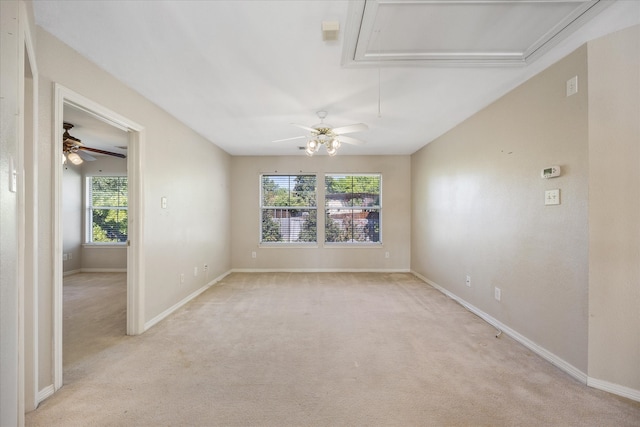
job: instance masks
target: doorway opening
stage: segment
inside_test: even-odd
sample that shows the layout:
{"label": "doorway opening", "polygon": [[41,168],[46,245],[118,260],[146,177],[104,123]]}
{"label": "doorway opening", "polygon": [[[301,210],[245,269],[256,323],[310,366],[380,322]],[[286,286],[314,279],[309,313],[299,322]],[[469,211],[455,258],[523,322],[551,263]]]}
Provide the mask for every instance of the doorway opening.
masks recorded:
{"label": "doorway opening", "polygon": [[62,194],[63,279],[63,375],[67,384],[91,373],[91,361],[102,354],[126,335],[126,318],[128,215],[128,174],[127,167],[128,133],[66,102],[63,111],[63,148],[64,152]]}
{"label": "doorway opening", "polygon": [[[64,359],[63,354],[65,347],[63,326],[67,317],[64,311],[64,281],[74,273],[84,274],[87,282],[95,282],[90,276],[94,274],[111,275],[114,282],[125,282],[120,298],[126,300],[124,307],[116,308],[126,320],[123,330],[129,335],[137,335],[144,331],[143,295],[144,269],[141,262],[143,250],[142,204],[143,196],[142,168],[143,160],[144,128],[132,121],[57,83],[55,89],[54,133],[56,137],[53,150],[54,190],[54,343],[54,387],[56,391],[63,385]],[[98,181],[126,182],[126,191],[120,191],[120,206],[105,206],[91,197],[91,177],[98,177]],[[64,132],[70,130],[65,123],[74,123],[72,135],[84,145],[98,151],[74,149],[75,153],[82,152],[82,166],[68,164],[70,151],[62,143],[69,138]],[[105,153],[126,153],[126,160]],[[101,133],[111,135],[100,140]]]}

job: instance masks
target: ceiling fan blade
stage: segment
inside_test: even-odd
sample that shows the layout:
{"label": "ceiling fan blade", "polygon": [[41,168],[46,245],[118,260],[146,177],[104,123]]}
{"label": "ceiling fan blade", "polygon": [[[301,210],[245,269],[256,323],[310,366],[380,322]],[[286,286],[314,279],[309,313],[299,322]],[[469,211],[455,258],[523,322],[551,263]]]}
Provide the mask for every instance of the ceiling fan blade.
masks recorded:
{"label": "ceiling fan blade", "polygon": [[77,152],[78,155],[85,161],[95,161],[96,159],[95,157],[83,151],[81,147],[80,147]]}
{"label": "ceiling fan blade", "polygon": [[126,158],[126,155],[118,153],[108,151],[89,147],[81,146],[83,147],[78,147],[79,150],[84,150],[97,153],[108,155],[121,158]]}
{"label": "ceiling fan blade", "polygon": [[358,124],[354,124],[335,128],[332,131],[334,134],[339,135],[356,132],[364,131],[369,129],[367,125],[363,123],[356,123]]}
{"label": "ceiling fan blade", "polygon": [[341,143],[345,143],[355,145],[362,145],[366,143],[367,142],[358,139],[346,136],[341,135],[337,138]]}
{"label": "ceiling fan blade", "polygon": [[282,142],[292,140],[304,138],[308,138],[305,136],[298,136],[290,138],[275,140],[271,142],[277,143],[275,142]]}
{"label": "ceiling fan blade", "polygon": [[318,130],[307,126],[302,125],[293,123],[290,123],[293,125],[308,131],[316,133],[317,131]]}

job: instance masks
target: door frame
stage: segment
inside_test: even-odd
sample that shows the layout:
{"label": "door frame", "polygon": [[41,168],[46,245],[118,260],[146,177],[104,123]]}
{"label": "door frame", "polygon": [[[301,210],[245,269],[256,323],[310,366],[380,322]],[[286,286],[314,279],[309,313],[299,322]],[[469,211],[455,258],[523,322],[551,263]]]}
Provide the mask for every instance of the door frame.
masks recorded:
{"label": "door frame", "polygon": [[127,263],[127,335],[137,335],[144,332],[144,285],[145,271],[143,262],[144,246],[144,193],[143,176],[145,137],[145,128],[133,121],[55,82],[54,87],[54,113],[52,162],[53,162],[53,281],[54,286],[53,309],[53,353],[54,391],[63,386],[63,277],[62,256],[63,250],[62,227],[62,144],[58,143],[58,136],[63,134],[63,112],[65,104],[75,107],[111,125],[128,132],[129,140],[127,161],[128,177],[128,238]]}

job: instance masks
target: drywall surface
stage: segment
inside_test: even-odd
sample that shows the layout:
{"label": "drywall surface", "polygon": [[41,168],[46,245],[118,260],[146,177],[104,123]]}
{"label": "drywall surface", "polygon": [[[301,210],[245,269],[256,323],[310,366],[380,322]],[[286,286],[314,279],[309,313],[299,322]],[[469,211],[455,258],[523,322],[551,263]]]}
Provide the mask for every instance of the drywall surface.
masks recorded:
{"label": "drywall surface", "polygon": [[[385,271],[409,271],[410,231],[410,156],[342,156],[338,155],[334,157],[320,155],[312,157],[300,156],[232,157],[232,196],[231,206],[234,213],[231,221],[232,237],[232,263],[234,269],[330,271],[346,270]],[[365,245],[324,245],[323,236],[324,212],[323,208],[324,176],[328,173],[378,173],[382,174],[381,209],[381,244]],[[314,245],[284,245],[280,246],[260,245],[260,175],[264,174],[317,174],[318,190],[318,243]],[[256,252],[256,257],[252,258],[252,252]]]}
{"label": "drywall surface", "polygon": [[[528,81],[419,151],[412,156],[412,228],[411,269],[503,323],[582,372],[587,371],[587,173],[587,50],[582,47]],[[562,166],[562,176],[552,179],[541,179],[541,169],[553,165]],[[545,190],[560,189],[561,205],[545,206]],[[566,80],[578,76],[579,92],[567,98],[565,88]],[[501,289],[501,302],[494,298],[495,287]],[[471,287],[465,286],[466,275],[471,276]]]}
{"label": "drywall surface", "polygon": [[9,179],[13,161],[18,162],[18,131],[16,118],[21,110],[18,97],[20,63],[25,59],[19,53],[24,50],[19,41],[19,2],[0,2],[0,21],[2,29],[0,33],[0,50],[2,57],[0,64],[0,98],[2,107],[0,111],[0,126],[2,130],[0,149],[0,230],[2,237],[0,241],[0,343],[0,384],[0,425],[17,425],[19,408],[18,397],[19,390],[18,357],[18,295],[19,291],[18,262],[18,201],[16,192],[10,191]]}
{"label": "drywall surface", "polygon": [[[143,159],[140,169],[144,180],[144,257],[141,264],[144,269],[144,318],[148,321],[190,295],[231,268],[229,252],[230,240],[230,188],[229,179],[231,163],[229,155],[117,80],[38,27],[37,35],[38,57],[40,69],[40,97],[39,101],[40,127],[40,222],[40,256],[42,260],[39,291],[40,315],[40,383],[41,389],[53,383],[51,363],[53,279],[51,263],[52,251],[52,188],[53,166],[58,167],[58,159],[52,159],[53,146],[60,138],[53,134],[53,84],[57,83],[144,127],[146,145],[141,148]],[[168,199],[167,209],[161,208],[161,196]],[[195,277],[192,273],[195,266],[200,267],[200,273]],[[205,262],[209,268],[206,275],[201,272]],[[179,281],[181,272],[186,274],[184,282]]]}
{"label": "drywall surface", "polygon": [[84,222],[83,217],[83,188],[82,167],[74,165],[69,162],[63,166],[62,183],[62,216],[63,254],[66,254],[66,261],[63,256],[63,270],[65,273],[77,271],[81,269],[83,235],[82,231]]}
{"label": "drywall surface", "polygon": [[589,377],[635,390],[636,399],[640,398],[640,159],[640,25],[627,29],[588,43],[589,85],[589,317]]}

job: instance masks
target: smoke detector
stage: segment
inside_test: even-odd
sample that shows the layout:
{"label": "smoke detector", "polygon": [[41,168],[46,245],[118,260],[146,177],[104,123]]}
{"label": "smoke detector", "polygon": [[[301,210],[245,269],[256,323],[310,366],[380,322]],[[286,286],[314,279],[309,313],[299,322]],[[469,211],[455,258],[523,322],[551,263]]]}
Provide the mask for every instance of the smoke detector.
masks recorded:
{"label": "smoke detector", "polygon": [[339,26],[339,21],[322,21],[322,27],[323,41],[334,41],[338,40]]}

